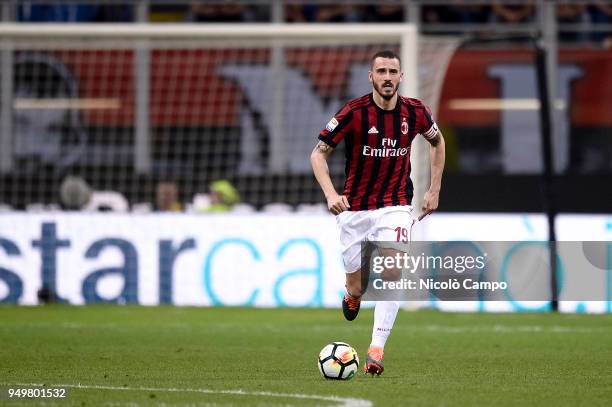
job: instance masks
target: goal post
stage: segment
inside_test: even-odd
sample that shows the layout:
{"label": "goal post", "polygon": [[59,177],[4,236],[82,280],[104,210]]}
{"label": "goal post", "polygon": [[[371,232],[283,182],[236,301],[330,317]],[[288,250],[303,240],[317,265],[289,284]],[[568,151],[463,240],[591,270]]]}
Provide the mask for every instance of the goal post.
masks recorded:
{"label": "goal post", "polygon": [[270,24],[248,23],[203,24],[191,23],[169,24],[143,23],[93,24],[42,24],[20,23],[2,23],[0,27],[0,34],[3,38],[18,39],[30,39],[52,41],[59,39],[68,39],[72,40],[85,39],[91,40],[116,39],[186,40],[193,39],[239,40],[243,41],[279,39],[305,44],[320,43],[354,43],[358,41],[399,41],[402,35],[416,36],[416,27],[412,24],[342,24],[274,23]]}
{"label": "goal post", "polygon": [[[370,56],[385,46],[399,51],[405,76],[400,93],[412,97],[420,97],[423,53],[438,53],[439,44],[427,46],[412,24],[147,24],[0,24],[2,60],[2,84],[13,83],[13,89],[2,85],[1,117],[13,117],[1,126],[0,145],[13,152],[0,154],[0,168],[5,175],[21,171],[19,178],[32,186],[11,182],[0,186],[1,201],[18,194],[17,205],[34,201],[53,202],[56,190],[63,175],[75,173],[82,175],[97,189],[112,189],[124,193],[132,203],[151,199],[154,182],[168,178],[180,181],[183,202],[205,189],[212,179],[227,178],[235,182],[245,200],[257,205],[272,201],[300,202],[313,200],[305,183],[310,183],[307,155],[316,141],[316,134],[345,101],[370,90],[366,75]],[[425,190],[420,184],[428,164],[416,162],[412,165],[416,189]],[[62,128],[62,134],[41,139],[35,131]],[[339,156],[329,170],[339,179],[344,171]],[[22,123],[43,120],[35,129],[25,128]],[[435,98],[424,98],[436,113]],[[44,59],[52,67],[43,69],[39,62]],[[63,80],[73,84],[58,86]],[[35,55],[36,63],[27,59]]]}

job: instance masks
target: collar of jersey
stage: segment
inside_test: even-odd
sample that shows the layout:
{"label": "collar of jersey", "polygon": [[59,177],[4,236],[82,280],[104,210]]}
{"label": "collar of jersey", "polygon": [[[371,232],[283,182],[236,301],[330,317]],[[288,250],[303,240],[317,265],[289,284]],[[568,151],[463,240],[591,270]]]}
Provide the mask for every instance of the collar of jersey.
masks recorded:
{"label": "collar of jersey", "polygon": [[392,113],[400,110],[401,100],[401,98],[399,94],[398,95],[397,101],[395,106],[393,109],[389,110],[382,109],[381,107],[377,105],[373,98],[373,92],[371,92],[369,96],[370,102],[374,105],[376,109],[384,113]]}

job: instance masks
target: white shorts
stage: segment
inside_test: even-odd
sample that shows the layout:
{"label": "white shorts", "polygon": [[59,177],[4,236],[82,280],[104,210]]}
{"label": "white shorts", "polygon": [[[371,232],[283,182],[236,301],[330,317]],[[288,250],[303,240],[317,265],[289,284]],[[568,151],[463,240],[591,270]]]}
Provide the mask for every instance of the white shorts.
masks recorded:
{"label": "white shorts", "polygon": [[409,243],[411,238],[411,230],[415,220],[412,206],[391,206],[374,210],[352,211],[345,211],[335,217],[340,228],[340,238],[342,249],[342,255],[346,273],[353,273],[361,268],[361,245],[363,241],[392,242]]}

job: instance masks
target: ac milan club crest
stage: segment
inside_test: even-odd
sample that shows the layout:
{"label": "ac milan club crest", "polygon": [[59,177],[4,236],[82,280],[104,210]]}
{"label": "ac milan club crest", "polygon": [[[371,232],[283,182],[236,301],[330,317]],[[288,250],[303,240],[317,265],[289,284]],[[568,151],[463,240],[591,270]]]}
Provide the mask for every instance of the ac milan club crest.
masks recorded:
{"label": "ac milan club crest", "polygon": [[405,135],[408,133],[408,124],[405,117],[404,117],[402,122],[401,125],[401,132],[404,136]]}

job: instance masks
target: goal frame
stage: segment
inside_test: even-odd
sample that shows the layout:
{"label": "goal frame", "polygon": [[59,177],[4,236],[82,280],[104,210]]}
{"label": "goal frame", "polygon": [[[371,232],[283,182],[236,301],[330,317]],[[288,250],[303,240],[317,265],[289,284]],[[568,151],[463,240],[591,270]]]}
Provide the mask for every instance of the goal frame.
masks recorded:
{"label": "goal frame", "polygon": [[[285,150],[283,140],[282,95],[284,84],[282,78],[284,63],[281,47],[293,45],[320,43],[330,40],[335,44],[345,41],[352,43],[363,41],[399,42],[404,74],[400,93],[417,97],[417,30],[414,24],[266,24],[232,24],[214,25],[187,23],[183,24],[156,24],[152,23],[118,24],[29,24],[7,23],[0,25],[0,33],[2,53],[2,66],[12,66],[11,53],[14,43],[35,41],[41,44],[52,42],[55,48],[69,48],[73,45],[68,41],[58,46],[58,40],[71,40],[79,43],[128,40],[136,43],[129,45],[137,50],[135,64],[137,84],[136,92],[137,112],[134,125],[136,130],[135,167],[138,172],[147,173],[151,168],[147,121],[149,56],[147,50],[158,46],[158,42],[165,40],[236,40],[238,46],[255,41],[273,41],[271,62],[280,80],[275,81],[275,115],[272,120],[270,161],[269,167],[273,173],[282,173],[286,167],[280,158]],[[6,85],[2,97],[2,118],[3,125],[0,136],[0,172],[7,172],[12,168],[11,151],[11,105],[12,89]],[[2,77],[2,83],[7,84],[11,79]],[[1,70],[7,77],[9,70]]]}

